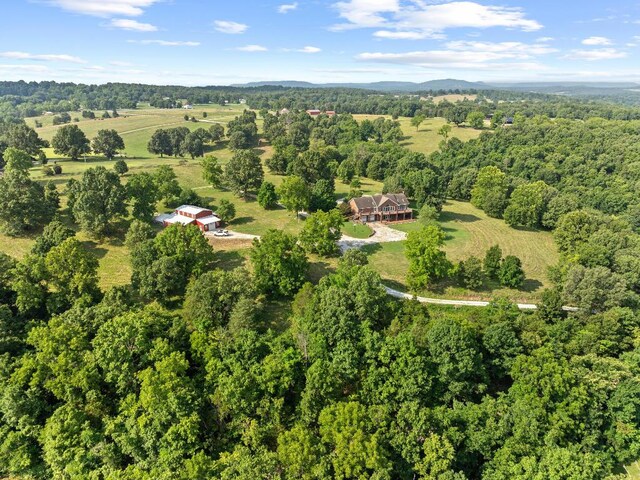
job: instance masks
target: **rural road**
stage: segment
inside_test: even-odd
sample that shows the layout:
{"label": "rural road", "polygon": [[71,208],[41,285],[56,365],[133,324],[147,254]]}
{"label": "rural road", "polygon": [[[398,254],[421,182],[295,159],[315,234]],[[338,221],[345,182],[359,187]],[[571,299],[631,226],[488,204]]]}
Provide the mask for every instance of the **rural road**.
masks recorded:
{"label": "rural road", "polygon": [[[416,296],[396,290],[386,286],[384,286],[387,294],[396,298],[405,299],[416,299],[419,303],[459,306],[487,307],[491,302],[485,301],[460,300],[450,299],[441,299]],[[537,310],[537,304],[517,303],[517,307],[522,310]],[[578,311],[577,307],[564,306],[561,308],[565,311],[573,312]]]}

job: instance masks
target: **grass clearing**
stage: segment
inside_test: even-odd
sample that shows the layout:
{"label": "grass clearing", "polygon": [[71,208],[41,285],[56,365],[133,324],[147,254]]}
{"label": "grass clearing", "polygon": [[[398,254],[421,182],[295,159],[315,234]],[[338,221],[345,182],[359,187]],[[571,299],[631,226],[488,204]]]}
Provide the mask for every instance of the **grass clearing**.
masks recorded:
{"label": "grass clearing", "polygon": [[342,233],[353,238],[362,239],[368,238],[373,234],[373,230],[367,225],[359,223],[355,223],[351,221],[345,221],[342,228]]}
{"label": "grass clearing", "polygon": [[[453,282],[444,282],[428,292],[420,292],[432,296],[471,299],[489,299],[497,295],[504,295],[514,300],[527,301],[537,301],[543,288],[549,285],[547,274],[547,268],[558,261],[558,253],[551,234],[547,232],[510,228],[501,220],[491,218],[467,202],[448,201],[445,205],[439,222],[446,234],[445,250],[449,259],[455,262],[473,256],[483,258],[487,249],[494,244],[500,245],[504,255],[516,255],[521,259],[526,276],[525,284],[522,290],[505,289],[490,283],[483,290],[476,292],[457,287]],[[369,253],[370,263],[390,285],[406,290],[406,276],[408,269],[408,262],[404,254],[404,242],[392,242],[376,245],[365,246],[365,251]],[[395,225],[392,227],[406,232],[419,230],[421,225],[415,222]]]}

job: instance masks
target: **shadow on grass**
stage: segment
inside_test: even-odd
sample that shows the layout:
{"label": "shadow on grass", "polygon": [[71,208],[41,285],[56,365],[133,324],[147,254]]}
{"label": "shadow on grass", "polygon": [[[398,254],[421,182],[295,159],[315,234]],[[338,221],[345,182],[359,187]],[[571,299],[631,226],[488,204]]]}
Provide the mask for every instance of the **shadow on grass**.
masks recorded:
{"label": "shadow on grass", "polygon": [[523,284],[523,286],[519,289],[530,293],[538,290],[543,287],[543,284],[539,281],[535,279],[526,279]]}
{"label": "shadow on grass", "polygon": [[108,249],[98,246],[97,242],[91,241],[85,241],[81,244],[94,256],[98,259],[103,259],[108,252]]}
{"label": "shadow on grass", "polygon": [[245,262],[245,257],[241,255],[238,251],[230,250],[225,251],[216,251],[216,258],[215,267],[224,270],[229,271],[239,267],[243,266]]}
{"label": "shadow on grass", "polygon": [[332,274],[336,270],[328,262],[320,261],[310,262],[309,267],[307,274],[307,278],[311,283],[316,284],[319,282],[322,277]]}
{"label": "shadow on grass", "polygon": [[368,255],[372,255],[382,250],[383,248],[381,244],[377,243],[371,243],[373,244],[369,244],[362,246],[361,250]]}
{"label": "shadow on grass", "polygon": [[475,222],[481,220],[480,218],[475,215],[471,214],[466,214],[447,211],[443,211],[440,215],[439,221],[444,222],[455,221],[465,223],[470,223]]}
{"label": "shadow on grass", "polygon": [[232,220],[229,224],[234,226],[247,224],[252,222],[255,221],[255,218],[251,216],[246,216],[242,217],[239,217]]}

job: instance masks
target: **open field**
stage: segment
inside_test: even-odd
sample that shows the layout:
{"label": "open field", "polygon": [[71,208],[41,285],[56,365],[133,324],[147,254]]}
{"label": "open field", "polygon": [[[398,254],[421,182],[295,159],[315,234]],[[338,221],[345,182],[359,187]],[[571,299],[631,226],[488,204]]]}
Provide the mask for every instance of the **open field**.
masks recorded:
{"label": "open field", "polygon": [[[225,190],[211,188],[202,178],[202,171],[198,159],[158,157],[146,151],[148,139],[157,128],[185,126],[191,129],[208,128],[211,123],[218,122],[225,124],[245,109],[243,105],[216,106],[218,105],[194,106],[194,110],[142,108],[134,110],[119,110],[121,117],[102,120],[80,120],[79,126],[90,139],[101,129],[113,128],[123,136],[126,145],[125,158],[130,172],[122,178],[125,184],[130,173],[151,172],[161,165],[172,165],[182,187],[194,188],[213,209],[223,199],[232,201],[236,207],[236,217],[229,225],[230,230],[262,236],[268,229],[275,228],[294,234],[298,234],[305,222],[283,209],[263,210],[254,199],[244,200]],[[529,300],[537,295],[538,287],[546,283],[545,268],[555,262],[556,254],[550,236],[539,232],[527,232],[510,229],[500,220],[490,219],[468,204],[450,201],[442,215],[442,224],[448,236],[446,250],[452,260],[459,260],[472,255],[481,256],[491,244],[500,243],[506,254],[514,253],[521,257],[529,280],[525,292],[504,292],[518,299]],[[131,275],[127,249],[123,245],[122,233],[112,238],[97,241],[80,232],[79,237],[99,259],[100,284],[103,288],[128,283]],[[369,247],[371,263],[386,280],[400,287],[404,285],[407,267],[403,241]],[[408,118],[400,118],[400,123],[406,138],[402,144],[410,149],[428,154],[436,150],[442,139],[436,131],[446,123],[444,119],[426,119],[417,132]],[[63,168],[63,174],[53,177],[44,177],[41,167],[34,167],[30,173],[35,180],[53,180],[61,191],[68,179],[79,176],[88,168],[101,165],[111,169],[114,162],[100,157],[87,156],[87,161],[74,162],[56,156],[51,149],[47,149],[47,156]],[[212,240],[221,268],[232,268],[246,263],[250,242],[218,242]],[[31,247],[35,237],[12,239],[0,235],[0,249],[17,258],[22,258]],[[324,260],[311,258],[310,279],[315,281],[335,267],[336,259]],[[475,293],[444,285],[436,294],[469,297],[487,296],[487,292]],[[38,119],[45,125],[37,130],[40,136],[50,140],[60,126],[51,126],[51,116],[43,116]],[[367,238],[370,233],[368,227],[346,223],[344,229],[345,234],[358,238]],[[208,148],[224,165],[232,155],[225,142]],[[477,137],[480,131],[467,128],[453,127],[451,136],[466,140]],[[382,183],[362,177],[362,191],[367,194],[382,192]],[[336,181],[336,199],[345,196],[351,187]],[[270,145],[262,145],[257,150],[264,162],[273,153]],[[279,186],[284,177],[271,174],[265,167],[265,179]],[[417,228],[417,224],[408,223],[396,227],[406,231]],[[197,118],[200,122],[188,122],[183,119],[185,113]],[[166,212],[171,210],[158,203],[157,212]],[[378,116],[355,115],[358,120]],[[35,124],[35,119],[28,119],[29,124]],[[533,247],[544,250],[534,253]],[[205,120],[202,115],[205,110],[208,114]]]}
{"label": "open field", "polygon": [[472,101],[477,98],[477,94],[445,94],[447,95],[442,95],[431,97],[434,103],[438,104],[446,100],[452,103],[465,100],[466,99]]}
{"label": "open field", "polygon": [[[512,254],[521,258],[526,276],[525,284],[522,290],[503,289],[496,285],[487,285],[487,289],[476,292],[467,290],[445,282],[433,290],[428,292],[430,296],[441,296],[470,299],[489,299],[496,295],[504,295],[514,300],[528,301],[537,300],[543,287],[550,285],[546,273],[549,266],[557,263],[558,255],[551,233],[546,232],[514,229],[506,225],[502,220],[490,218],[467,202],[448,201],[445,205],[439,221],[447,236],[444,248],[450,260],[457,261],[473,256],[483,258],[487,249],[494,244],[500,245],[504,255]],[[408,269],[408,262],[404,255],[404,242],[395,242],[365,247],[370,254],[370,263],[391,286],[406,290],[406,276]],[[406,232],[421,229],[420,223],[405,223],[393,227]]]}
{"label": "open field", "polygon": [[[400,144],[409,149],[418,152],[429,154],[437,150],[443,138],[437,132],[443,125],[447,123],[445,119],[441,118],[427,118],[420,126],[418,130],[411,124],[411,118],[401,117],[398,120],[406,137]],[[482,131],[467,127],[457,127],[451,123],[452,129],[449,138],[457,138],[463,141],[467,141],[471,139],[477,138]],[[366,119],[372,120],[379,117],[379,115],[353,115],[359,121]],[[383,117],[390,119],[390,116]]]}

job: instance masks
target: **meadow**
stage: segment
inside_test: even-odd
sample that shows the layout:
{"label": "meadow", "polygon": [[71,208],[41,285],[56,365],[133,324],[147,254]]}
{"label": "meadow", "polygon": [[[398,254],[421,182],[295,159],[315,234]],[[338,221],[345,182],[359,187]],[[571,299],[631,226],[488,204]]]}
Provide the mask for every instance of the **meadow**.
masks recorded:
{"label": "meadow", "polygon": [[[524,229],[514,229],[508,226],[501,220],[488,217],[485,213],[469,203],[449,200],[444,205],[439,222],[446,234],[444,250],[451,261],[456,262],[474,256],[482,258],[489,247],[498,244],[505,255],[516,255],[521,259],[526,278],[522,291],[502,288],[492,282],[486,282],[485,288],[479,291],[470,291],[447,282],[436,285],[433,289],[419,293],[434,297],[449,297],[473,300],[488,300],[497,295],[502,295],[518,301],[533,301],[538,299],[543,288],[549,286],[547,275],[548,267],[558,262],[558,253],[551,234],[547,232]],[[406,280],[408,262],[404,255],[404,242],[390,242],[366,247],[371,265],[378,271],[389,286],[407,291]],[[421,228],[420,222],[397,224],[393,228],[407,232]]]}
{"label": "meadow", "polygon": [[[230,230],[262,236],[269,228],[277,228],[292,234],[298,234],[304,224],[304,220],[281,208],[266,211],[253,199],[242,200],[228,191],[213,188],[203,181],[199,159],[165,157],[161,158],[147,152],[147,142],[155,129],[185,126],[191,129],[207,128],[213,123],[226,123],[242,112],[244,105],[195,105],[193,110],[144,108],[118,111],[121,117],[91,120],[80,118],[78,125],[90,139],[101,129],[116,129],[123,138],[126,146],[122,156],[128,164],[129,172],[123,178],[124,184],[130,174],[146,171],[151,172],[161,165],[172,165],[181,185],[193,189],[213,208],[223,199],[232,201],[236,207],[236,217],[229,225]],[[498,243],[505,253],[518,255],[522,259],[527,278],[523,291],[512,291],[488,285],[489,289],[479,292],[472,292],[445,283],[427,294],[434,296],[453,296],[463,298],[487,298],[499,293],[522,301],[536,299],[542,287],[547,285],[546,268],[557,260],[557,253],[549,233],[512,229],[499,220],[489,218],[468,203],[450,201],[445,205],[440,222],[447,235],[445,249],[451,261],[458,261],[473,255],[481,257],[489,246]],[[79,237],[100,261],[100,283],[103,288],[129,283],[131,273],[127,250],[122,243],[123,231],[111,237],[99,240],[93,239],[79,231]],[[366,247],[371,263],[389,285],[406,290],[405,280],[408,264],[404,254],[404,241]],[[442,118],[428,119],[417,129],[411,125],[408,117],[399,120],[406,137],[401,144],[408,148],[428,154],[436,150],[441,140],[438,131],[446,122]],[[61,191],[68,179],[80,176],[87,168],[100,165],[111,168],[114,162],[100,157],[87,156],[85,161],[74,161],[56,156],[51,148],[45,149],[48,159],[62,167],[63,173],[52,178]],[[250,241],[212,241],[218,255],[220,268],[230,268],[246,264]],[[21,259],[31,248],[35,236],[22,237],[15,239],[0,235],[0,245],[4,252]],[[335,267],[336,261],[311,258],[310,279],[315,281]],[[26,120],[33,127],[39,121],[44,125],[36,129],[41,138],[50,140],[59,126],[51,125],[51,115]],[[345,222],[343,232],[355,238],[365,238],[371,234],[369,227]],[[232,154],[224,141],[207,149],[225,165]],[[477,137],[480,132],[474,129],[453,126],[451,136],[464,141]],[[362,178],[363,193],[372,194],[381,192],[383,183]],[[349,186],[336,181],[336,199],[343,197],[349,192]],[[273,152],[269,145],[261,145],[257,150],[264,162]],[[42,167],[32,167],[31,176],[38,180],[52,180],[43,174]],[[279,186],[284,177],[271,174],[265,167],[265,179]],[[407,223],[393,227],[407,232],[420,227],[418,223]],[[370,115],[354,115],[357,120],[378,118]],[[184,121],[184,114],[197,118],[198,122]],[[159,202],[158,213],[170,211]],[[99,118],[103,112],[95,112]]]}

